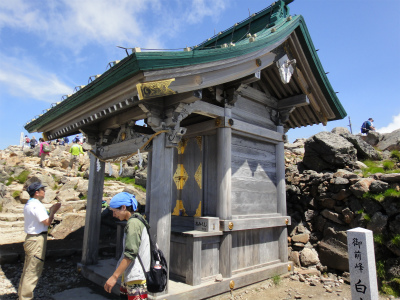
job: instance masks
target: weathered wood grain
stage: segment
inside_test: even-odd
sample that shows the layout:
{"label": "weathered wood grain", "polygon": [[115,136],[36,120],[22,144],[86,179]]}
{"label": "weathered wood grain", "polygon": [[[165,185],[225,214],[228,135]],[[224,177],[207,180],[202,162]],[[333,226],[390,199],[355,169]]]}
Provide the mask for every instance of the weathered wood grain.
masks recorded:
{"label": "weathered wood grain", "polygon": [[216,216],[217,214],[217,178],[217,150],[216,135],[210,135],[206,136],[203,136],[204,148],[204,165],[203,169],[204,173],[204,181],[203,197],[204,201],[203,210],[204,216]]}
{"label": "weathered wood grain", "polygon": [[[254,229],[266,228],[281,227],[286,227],[286,220],[288,221],[288,225],[292,224],[291,223],[291,218],[286,216],[269,216],[271,217],[253,218],[238,219],[228,220],[221,220],[220,222],[221,230],[230,232],[247,230]],[[229,224],[231,221],[233,224],[233,229],[229,229]]]}
{"label": "weathered wood grain", "polygon": [[269,129],[254,125],[238,120],[234,119],[233,122],[232,128],[234,131],[238,131],[243,132],[249,135],[250,136],[259,136],[264,138],[269,139],[272,141],[276,141],[278,142],[283,140],[283,136],[275,131]]}
{"label": "weathered wood grain", "polygon": [[[94,155],[90,154],[90,172],[88,194],[87,201],[85,222],[83,243],[82,250],[82,265],[89,265],[96,264],[98,260],[98,254],[100,233],[101,215],[101,205],[103,197],[104,172],[105,168],[105,163],[100,161],[100,169],[97,173],[97,159]],[[94,150],[96,153],[96,148]]]}
{"label": "weathered wood grain", "polygon": [[175,149],[165,147],[166,141],[166,133],[162,133],[153,139],[153,147],[151,171],[151,183],[152,187],[150,191],[149,190],[151,199],[157,199],[150,202],[150,233],[164,254],[169,265],[170,253],[171,218],[171,209],[173,181],[173,154]]}
{"label": "weathered wood grain", "polygon": [[277,209],[276,198],[276,145],[267,143],[235,135],[232,136],[232,215],[260,214],[275,213]]}

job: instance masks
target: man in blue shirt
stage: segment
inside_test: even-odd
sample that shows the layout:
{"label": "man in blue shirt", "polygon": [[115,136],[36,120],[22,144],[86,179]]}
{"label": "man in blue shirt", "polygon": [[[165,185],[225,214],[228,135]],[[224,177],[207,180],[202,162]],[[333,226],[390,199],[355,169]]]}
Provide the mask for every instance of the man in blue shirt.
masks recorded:
{"label": "man in blue shirt", "polygon": [[366,133],[367,135],[369,131],[375,131],[375,127],[374,127],[372,122],[374,122],[373,118],[369,118],[368,120],[364,122],[361,128],[361,133]]}

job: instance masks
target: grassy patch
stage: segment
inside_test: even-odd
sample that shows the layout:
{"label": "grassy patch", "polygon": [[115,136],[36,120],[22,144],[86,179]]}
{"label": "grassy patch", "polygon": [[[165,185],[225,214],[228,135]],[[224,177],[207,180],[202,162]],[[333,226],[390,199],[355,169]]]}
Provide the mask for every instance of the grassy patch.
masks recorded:
{"label": "grassy patch", "polygon": [[391,243],[397,246],[400,246],[400,234],[395,235],[391,240]]}
{"label": "grassy patch", "polygon": [[385,265],[384,261],[380,260],[376,262],[376,267],[377,277],[382,280],[385,280],[386,276],[385,269]]}
{"label": "grassy patch", "polygon": [[2,204],[0,204],[0,212],[2,212]]}
{"label": "grassy patch", "polygon": [[86,200],[87,199],[87,195],[81,195],[79,196],[80,200]]}
{"label": "grassy patch", "polygon": [[274,285],[276,285],[276,286],[280,284],[281,280],[281,279],[280,275],[274,275],[272,278]]}
{"label": "grassy patch", "polygon": [[376,243],[382,245],[384,245],[385,241],[385,239],[383,235],[381,234],[374,234],[373,236],[375,244]]}
{"label": "grassy patch", "polygon": [[399,169],[396,169],[396,163],[390,160],[385,160],[381,166],[380,162],[370,160],[366,160],[362,162],[368,167],[363,169],[362,170],[362,174],[364,178],[365,178],[372,174],[381,173],[387,174],[388,173],[399,173],[400,171]]}
{"label": "grassy patch", "polygon": [[385,171],[392,170],[394,170],[396,166],[395,162],[390,160],[386,160],[382,162],[383,166],[383,167]]}
{"label": "grassy patch", "polygon": [[5,185],[7,186],[11,185],[11,183],[16,179],[13,177],[9,177]]}
{"label": "grassy patch", "polygon": [[398,150],[393,150],[391,151],[391,155],[390,157],[398,162],[400,162],[400,151]]}
{"label": "grassy patch", "polygon": [[59,187],[57,183],[56,182],[52,188],[53,190],[57,190]]}
{"label": "grassy patch", "polygon": [[372,217],[368,214],[367,213],[363,214],[364,221],[365,220],[368,222],[370,222],[371,218]]}
{"label": "grassy patch", "polygon": [[28,170],[23,170],[25,171],[21,172],[22,173],[15,178],[20,182],[18,183],[20,183],[24,184],[27,180],[30,173]]}
{"label": "grassy patch", "polygon": [[395,189],[388,189],[382,194],[386,197],[393,197],[400,198],[400,191],[396,191]]}
{"label": "grassy patch", "polygon": [[136,184],[135,182],[135,178],[123,177],[116,177],[118,178],[110,177],[105,177],[104,180],[107,181],[113,181],[111,180],[119,181],[125,184],[133,186],[138,189],[142,191],[146,192],[146,189],[142,186]]}
{"label": "grassy patch", "polygon": [[383,283],[381,288],[382,292],[383,292],[388,295],[392,295],[396,297],[400,296],[399,295],[399,293],[394,290],[391,286],[385,283]]}
{"label": "grassy patch", "polygon": [[379,202],[382,202],[386,197],[399,198],[400,198],[400,191],[396,191],[395,189],[387,189],[385,192],[377,194],[375,193],[368,192],[364,194],[363,194],[362,198],[366,199],[367,198],[373,199]]}
{"label": "grassy patch", "polygon": [[384,197],[383,193],[377,194],[369,192],[363,194],[362,198],[367,199],[373,199],[379,202],[382,202],[384,200],[385,196]]}
{"label": "grassy patch", "polygon": [[20,197],[21,193],[20,191],[15,191],[12,193],[12,197],[15,199],[19,197]]}

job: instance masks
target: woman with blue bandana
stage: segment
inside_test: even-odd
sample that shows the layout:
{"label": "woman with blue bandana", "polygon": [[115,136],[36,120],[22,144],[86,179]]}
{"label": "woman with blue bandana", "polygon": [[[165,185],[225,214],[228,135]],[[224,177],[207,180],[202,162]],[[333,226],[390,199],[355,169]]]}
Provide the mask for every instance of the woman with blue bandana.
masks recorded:
{"label": "woman with blue bandana", "polygon": [[126,220],[127,222],[124,232],[123,247],[123,252],[118,262],[116,270],[113,274],[107,281],[103,287],[109,294],[121,275],[121,293],[126,293],[129,300],[140,299],[147,299],[147,291],[145,275],[137,257],[139,254],[147,273],[150,268],[150,240],[145,225],[138,219],[133,216],[138,210],[138,203],[134,195],[126,192],[122,192],[114,196],[111,200],[109,205],[114,217],[122,221]]}

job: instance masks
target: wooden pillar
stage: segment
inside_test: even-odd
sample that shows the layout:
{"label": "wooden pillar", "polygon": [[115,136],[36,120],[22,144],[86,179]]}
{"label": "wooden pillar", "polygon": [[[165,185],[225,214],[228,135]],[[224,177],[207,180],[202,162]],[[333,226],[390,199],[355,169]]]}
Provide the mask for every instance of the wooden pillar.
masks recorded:
{"label": "wooden pillar", "polygon": [[186,279],[186,283],[192,285],[192,286],[201,284],[201,264],[202,266],[201,257],[201,251],[202,243],[200,238],[196,237],[189,237],[186,245],[187,249],[187,257],[188,259],[187,264]]}
{"label": "wooden pillar", "polygon": [[[284,143],[283,141],[276,144],[276,166],[277,188],[277,212],[284,216],[286,215],[286,198],[285,175],[285,168],[284,147]],[[283,126],[279,125],[277,128],[277,132],[283,135],[284,131]]]}
{"label": "wooden pillar", "polygon": [[[148,152],[148,161],[147,174],[147,178],[150,178],[150,180],[147,180],[146,185],[146,190],[149,191],[151,190],[151,178],[152,160],[152,151]],[[148,191],[146,194],[146,203],[145,212],[146,218],[147,216],[149,221],[150,217],[150,198],[150,194]]]}
{"label": "wooden pillar", "polygon": [[[283,216],[287,216],[286,203],[286,198],[285,175],[285,170],[284,147],[284,143],[283,141],[276,144],[276,167],[277,189],[277,212]],[[282,262],[288,261],[287,231],[287,227],[281,227],[282,230],[279,233],[279,257]],[[284,127],[278,124],[277,129],[278,133],[284,134]]]}
{"label": "wooden pillar", "polygon": [[[228,220],[232,219],[231,208],[231,154],[232,132],[231,128],[218,128],[217,132],[217,208],[216,215],[222,220]],[[219,253],[219,258],[220,272],[224,278],[228,278],[232,276],[231,254],[232,244],[232,234],[229,232],[225,232],[221,238]],[[225,108],[225,118],[231,118],[231,108]]]}
{"label": "wooden pillar", "polygon": [[153,147],[151,159],[151,189],[146,191],[150,194],[150,208],[149,215],[151,228],[150,233],[164,254],[169,266],[170,258],[170,247],[171,225],[171,209],[173,181],[173,154],[174,148],[166,147],[166,134],[164,132],[153,139]]}
{"label": "wooden pillar", "polygon": [[90,165],[89,180],[86,213],[82,254],[82,265],[92,265],[97,263],[98,259],[99,242],[101,222],[101,213],[103,194],[104,174],[105,166],[105,162],[100,162],[100,171],[97,170],[97,159],[94,155],[90,154]]}

